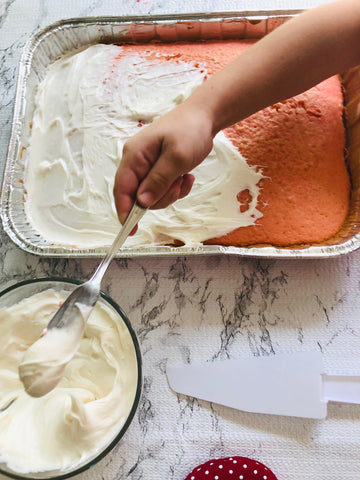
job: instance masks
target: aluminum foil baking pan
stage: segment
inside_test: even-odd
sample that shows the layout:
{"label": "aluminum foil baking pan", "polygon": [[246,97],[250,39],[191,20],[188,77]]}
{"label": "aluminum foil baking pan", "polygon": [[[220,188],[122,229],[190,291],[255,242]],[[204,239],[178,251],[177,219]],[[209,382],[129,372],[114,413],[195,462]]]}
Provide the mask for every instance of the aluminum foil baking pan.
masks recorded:
{"label": "aluminum foil baking pan", "polygon": [[[54,24],[35,34],[26,44],[20,61],[12,127],[3,181],[1,197],[1,215],[4,229],[13,241],[22,249],[33,254],[48,256],[85,257],[104,256],[106,249],[78,249],[53,245],[39,235],[27,221],[24,210],[24,169],[26,150],[28,146],[36,91],[39,82],[43,79],[48,66],[59,57],[78,48],[97,43],[136,43],[261,38],[291,17],[299,13],[298,11],[273,11],[271,12],[249,12],[133,17],[81,18],[62,21]],[[261,257],[326,258],[348,253],[360,247],[360,227],[359,198],[360,186],[360,124],[359,120],[360,86],[360,76],[359,69],[354,69],[344,74],[345,107],[347,112],[346,125],[348,144],[348,159],[352,182],[352,191],[351,206],[348,218],[340,232],[324,244],[318,245],[304,245],[293,248],[278,248],[270,246],[228,247],[217,246],[181,247],[153,246],[138,248],[124,248],[119,252],[118,257],[155,256],[212,255],[217,254],[238,255],[250,257]]]}

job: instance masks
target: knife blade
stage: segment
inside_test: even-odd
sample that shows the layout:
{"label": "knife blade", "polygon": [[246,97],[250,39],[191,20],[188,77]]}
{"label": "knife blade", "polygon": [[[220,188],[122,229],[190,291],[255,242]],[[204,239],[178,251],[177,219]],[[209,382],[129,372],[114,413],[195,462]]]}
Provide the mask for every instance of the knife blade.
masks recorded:
{"label": "knife blade", "polygon": [[166,370],[170,387],[176,392],[211,402],[248,412],[289,416],[318,419],[324,419],[327,414],[327,405],[329,401],[353,403],[360,403],[360,376],[354,375],[330,375],[325,373],[322,354],[318,352],[300,352],[292,354],[282,354],[260,357],[253,357],[187,364],[168,365]]}

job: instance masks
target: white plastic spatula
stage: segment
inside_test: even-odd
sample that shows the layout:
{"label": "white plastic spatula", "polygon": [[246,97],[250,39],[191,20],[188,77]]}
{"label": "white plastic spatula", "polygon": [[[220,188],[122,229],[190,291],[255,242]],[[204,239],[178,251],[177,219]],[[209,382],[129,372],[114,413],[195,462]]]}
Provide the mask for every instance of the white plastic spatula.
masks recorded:
{"label": "white plastic spatula", "polygon": [[324,372],[322,354],[315,352],[307,352],[292,354],[282,354],[263,357],[254,357],[180,365],[168,365],[167,374],[170,386],[175,392],[249,412],[281,415],[319,419],[325,418],[327,414],[327,402],[332,401],[360,404],[360,376],[329,375]]}

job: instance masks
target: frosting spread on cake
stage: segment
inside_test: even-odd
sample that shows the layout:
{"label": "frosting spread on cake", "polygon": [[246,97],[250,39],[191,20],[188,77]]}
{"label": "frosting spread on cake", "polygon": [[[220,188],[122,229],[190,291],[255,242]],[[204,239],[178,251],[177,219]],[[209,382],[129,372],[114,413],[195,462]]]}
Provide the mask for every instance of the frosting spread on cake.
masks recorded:
{"label": "frosting spread on cake", "polygon": [[[57,244],[88,248],[110,244],[119,228],[112,192],[115,174],[125,141],[139,130],[183,101],[198,86],[203,82],[206,75],[206,67],[195,62],[167,61],[152,52],[133,51],[126,55],[122,46],[98,44],[63,58],[51,65],[39,88],[31,135],[30,152],[27,160],[25,181],[26,195],[25,209],[30,223],[46,239]],[[222,132],[214,138],[214,147],[208,158],[193,171],[196,179],[191,194],[167,209],[149,212],[142,220],[137,235],[128,239],[125,245],[164,244],[179,240],[186,244],[198,244],[209,238],[225,234],[240,226],[253,225],[261,215],[256,207],[259,190],[258,182],[263,176],[257,168],[248,166],[245,160]],[[251,193],[251,201],[245,213],[240,211],[237,193],[245,189]]]}
{"label": "frosting spread on cake", "polygon": [[[135,397],[138,379],[136,354],[130,333],[119,315],[103,302],[98,302],[88,320],[80,347],[74,358],[66,366],[65,373],[58,386],[44,397],[32,398],[24,390],[18,375],[18,367],[27,348],[38,338],[52,316],[67,295],[50,289],[25,299],[13,306],[0,309],[0,335],[2,339],[0,350],[0,461],[16,472],[22,473],[48,471],[58,469],[64,471],[77,466],[94,457],[114,439],[129,416]],[[1,411],[12,399],[16,399],[9,407]]]}

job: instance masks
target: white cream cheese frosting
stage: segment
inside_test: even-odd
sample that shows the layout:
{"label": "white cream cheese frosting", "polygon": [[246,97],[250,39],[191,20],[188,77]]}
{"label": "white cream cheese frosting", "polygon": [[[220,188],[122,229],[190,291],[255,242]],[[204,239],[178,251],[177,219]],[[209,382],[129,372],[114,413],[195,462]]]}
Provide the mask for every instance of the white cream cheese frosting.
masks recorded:
{"label": "white cream cheese frosting", "polygon": [[54,329],[45,330],[41,337],[32,344],[26,352],[19,366],[19,376],[28,394],[34,397],[40,397],[50,392],[59,382],[64,374],[66,366],[74,355],[78,346],[77,337],[72,335],[65,329],[54,328]]}
{"label": "white cream cheese frosting", "polygon": [[[57,387],[45,396],[35,399],[25,392],[18,375],[18,367],[26,350],[38,338],[52,316],[67,295],[50,289],[25,299],[13,306],[0,309],[0,335],[2,340],[0,347],[0,463],[5,463],[7,467],[18,473],[40,472],[56,470],[67,471],[81,465],[101,452],[116,437],[129,415],[135,398],[138,379],[136,352],[130,333],[120,316],[103,301],[99,301],[88,319],[78,352],[66,366],[64,375]],[[1,411],[12,399],[16,399],[9,407]]]}
{"label": "white cream cheese frosting", "polygon": [[[121,46],[97,44],[52,63],[39,87],[26,166],[25,185],[26,195],[25,208],[30,224],[46,239],[56,244],[88,248],[110,245],[119,228],[113,197],[114,175],[121,159],[123,145],[130,136],[183,101],[204,81],[206,70],[204,65],[166,61],[148,53],[141,54],[133,52],[125,55]],[[250,166],[221,131],[214,139],[214,147],[208,158],[192,172],[196,179],[191,194],[167,209],[149,212],[141,221],[138,234],[126,241],[125,246],[136,246],[150,244],[164,244],[179,240],[187,244],[199,244],[207,239],[226,234],[235,228],[253,224],[262,215],[256,208],[259,191],[258,183],[262,176],[260,171]],[[241,213],[236,195],[247,188],[252,198],[248,209]]]}
{"label": "white cream cheese frosting", "polygon": [[[58,384],[64,373],[67,363],[72,359],[79,347],[83,335],[87,320],[91,314],[94,302],[98,299],[98,290],[90,284],[84,284],[80,286],[80,292],[86,292],[88,302],[80,300],[78,294],[79,290],[75,289],[72,293],[76,296],[69,295],[62,309],[59,309],[53,317],[49,318],[49,324],[43,331],[40,337],[28,348],[19,366],[19,375],[27,393],[32,396],[39,397],[48,393]],[[61,315],[61,321],[59,321],[58,315]]]}

